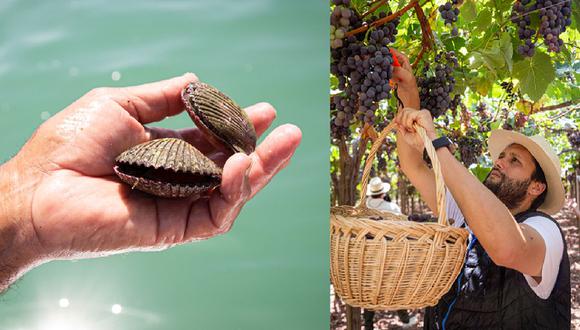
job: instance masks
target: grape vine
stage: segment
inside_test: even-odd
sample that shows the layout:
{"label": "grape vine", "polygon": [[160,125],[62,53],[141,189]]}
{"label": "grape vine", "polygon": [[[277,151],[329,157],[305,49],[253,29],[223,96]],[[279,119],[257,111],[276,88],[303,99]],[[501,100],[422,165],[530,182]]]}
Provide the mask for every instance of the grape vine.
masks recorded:
{"label": "grape vine", "polygon": [[398,19],[370,29],[367,37],[363,34],[345,36],[340,40],[335,32],[344,28],[348,20],[349,27],[356,28],[362,25],[368,25],[372,22],[385,17],[387,14],[383,12],[376,16],[369,16],[365,22],[358,13],[349,7],[350,0],[337,0],[331,15],[331,24],[334,28],[335,36],[331,43],[331,64],[330,71],[338,80],[338,92],[331,101],[331,133],[334,138],[346,137],[350,126],[356,122],[374,125],[380,101],[391,98],[391,87],[389,83],[392,76],[393,66],[393,59],[388,45],[395,41],[397,30]]}

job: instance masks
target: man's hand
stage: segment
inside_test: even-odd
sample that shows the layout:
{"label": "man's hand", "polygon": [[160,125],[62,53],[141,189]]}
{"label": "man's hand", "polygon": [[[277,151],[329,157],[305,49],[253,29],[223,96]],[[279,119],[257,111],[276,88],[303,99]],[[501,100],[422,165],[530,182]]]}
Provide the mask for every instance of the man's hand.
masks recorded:
{"label": "man's hand", "polygon": [[416,109],[420,109],[420,102],[416,80],[413,74],[411,65],[407,56],[400,52],[394,49],[391,49],[395,54],[401,66],[395,67],[393,69],[393,75],[391,80],[398,85],[397,94],[405,106]]}
{"label": "man's hand", "polygon": [[[294,125],[285,125],[275,128],[251,155],[235,154],[212,146],[198,129],[190,128],[177,131],[142,126],[181,113],[183,109],[180,93],[187,83],[198,80],[194,74],[188,74],[172,79],[138,86],[123,88],[99,88],[88,93],[40,126],[31,138],[14,158],[0,168],[0,188],[5,200],[0,206],[0,234],[11,233],[12,241],[9,246],[0,243],[1,256],[11,261],[11,267],[21,270],[49,260],[100,256],[132,250],[156,250],[191,241],[210,238],[228,231],[245,203],[266,185],[272,177],[288,164],[301,139],[301,131]],[[117,178],[113,171],[114,159],[123,151],[137,144],[161,137],[177,137],[186,140],[223,167],[222,185],[209,198],[196,200],[157,198],[132,189]],[[245,109],[259,136],[267,129],[275,118],[275,110],[268,104],[260,103]]]}
{"label": "man's hand", "polygon": [[397,123],[397,130],[399,134],[399,138],[401,138],[409,145],[418,151],[423,153],[424,147],[424,143],[419,134],[416,134],[415,125],[423,127],[426,131],[427,136],[432,140],[436,138],[436,133],[432,117],[429,111],[424,109],[419,111],[409,108],[400,109],[395,118],[395,122]]}

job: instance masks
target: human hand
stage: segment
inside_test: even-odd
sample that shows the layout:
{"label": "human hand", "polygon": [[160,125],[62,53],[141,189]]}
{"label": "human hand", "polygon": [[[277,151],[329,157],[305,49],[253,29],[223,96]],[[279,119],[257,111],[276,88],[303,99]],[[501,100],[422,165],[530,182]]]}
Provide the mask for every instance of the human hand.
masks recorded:
{"label": "human hand", "polygon": [[395,118],[395,122],[397,125],[397,131],[400,137],[409,145],[420,152],[423,152],[424,148],[424,142],[420,135],[416,132],[415,125],[417,125],[424,128],[428,138],[432,140],[436,138],[436,133],[432,117],[429,111],[424,109],[419,111],[411,108],[403,108],[405,109],[400,109]]}
{"label": "human hand", "polygon": [[397,94],[406,107],[410,107],[416,109],[420,108],[420,102],[416,80],[413,74],[411,65],[407,56],[399,51],[392,48],[391,49],[397,58],[400,64],[400,66],[393,67],[393,75],[391,80],[398,85]]}
{"label": "human hand", "polygon": [[[7,228],[17,234],[13,253],[21,253],[18,267],[27,267],[47,260],[91,257],[136,250],[156,250],[191,241],[210,238],[228,231],[245,203],[259,191],[282,169],[288,164],[301,139],[301,132],[295,125],[283,125],[274,129],[250,155],[236,154],[212,146],[196,127],[176,131],[142,126],[181,113],[184,108],[180,95],[181,90],[190,82],[198,80],[194,74],[187,74],[173,79],[137,86],[122,88],[98,88],[88,93],[41,125],[16,156],[0,168],[0,187],[9,199],[0,205],[0,231]],[[208,198],[195,200],[189,199],[163,199],[142,193],[121,182],[113,172],[114,160],[121,152],[137,144],[163,137],[182,138],[193,145],[223,168],[221,186]],[[245,109],[259,136],[270,126],[276,115],[274,108],[264,102]]]}

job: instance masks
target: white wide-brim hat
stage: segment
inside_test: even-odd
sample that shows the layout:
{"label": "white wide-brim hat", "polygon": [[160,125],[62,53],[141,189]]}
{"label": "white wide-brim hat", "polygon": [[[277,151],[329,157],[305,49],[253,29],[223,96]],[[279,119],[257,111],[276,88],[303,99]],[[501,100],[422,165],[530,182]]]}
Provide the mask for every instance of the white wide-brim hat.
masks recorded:
{"label": "white wide-brim hat", "polygon": [[505,148],[514,143],[521,145],[528,150],[538,163],[544,172],[547,184],[547,194],[544,203],[537,208],[542,211],[548,214],[555,214],[563,207],[565,199],[565,193],[561,178],[561,166],[559,157],[544,137],[537,135],[529,137],[513,131],[499,129],[492,131],[488,143],[491,156],[494,162],[498,159],[499,155]]}
{"label": "white wide-brim hat", "polygon": [[367,196],[376,195],[388,192],[390,189],[390,184],[382,181],[381,178],[377,177],[373,177],[370,181],[367,190],[366,194]]}

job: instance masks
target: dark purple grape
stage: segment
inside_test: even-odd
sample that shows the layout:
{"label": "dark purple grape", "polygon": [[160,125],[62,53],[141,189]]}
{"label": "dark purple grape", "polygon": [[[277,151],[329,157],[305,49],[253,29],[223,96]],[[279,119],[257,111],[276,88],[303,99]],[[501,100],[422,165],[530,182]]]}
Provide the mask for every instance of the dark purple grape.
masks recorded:
{"label": "dark purple grape", "polygon": [[441,52],[435,56],[435,66],[432,71],[430,66],[427,62],[423,69],[423,75],[417,78],[421,103],[421,108],[428,109],[434,118],[438,117],[448,109],[452,109],[459,103],[459,99],[453,98],[449,94],[453,92],[455,85],[455,80],[452,74],[454,68],[458,66],[458,62],[454,52],[449,52],[445,53]]}

